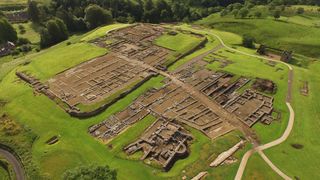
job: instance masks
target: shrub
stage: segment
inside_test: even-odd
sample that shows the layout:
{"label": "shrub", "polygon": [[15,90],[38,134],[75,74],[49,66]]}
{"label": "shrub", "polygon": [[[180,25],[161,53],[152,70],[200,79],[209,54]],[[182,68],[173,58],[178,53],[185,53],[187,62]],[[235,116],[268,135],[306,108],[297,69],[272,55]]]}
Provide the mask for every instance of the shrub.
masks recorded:
{"label": "shrub", "polygon": [[296,13],[299,14],[303,14],[305,12],[304,8],[300,7],[298,8]]}
{"label": "shrub", "polygon": [[20,46],[21,45],[30,44],[31,43],[30,40],[26,39],[28,38],[19,37],[17,41],[17,45]]}
{"label": "shrub", "polygon": [[66,171],[63,176],[63,179],[66,180],[76,180],[80,179],[85,180],[99,179],[108,180],[116,180],[117,178],[117,174],[116,170],[113,170],[108,167],[110,166],[103,166],[91,165],[89,166],[84,166],[78,167],[74,169]]}
{"label": "shrub", "polygon": [[244,35],[243,37],[242,44],[244,47],[250,48],[254,48],[255,46],[254,45],[255,39],[252,37],[248,35]]}

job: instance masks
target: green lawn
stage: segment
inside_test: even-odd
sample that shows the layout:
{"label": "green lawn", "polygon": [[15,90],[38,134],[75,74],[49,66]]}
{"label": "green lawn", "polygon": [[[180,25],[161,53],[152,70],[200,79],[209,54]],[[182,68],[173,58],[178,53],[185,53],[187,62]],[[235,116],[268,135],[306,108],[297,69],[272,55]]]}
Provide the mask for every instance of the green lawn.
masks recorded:
{"label": "green lawn", "polygon": [[87,41],[87,42],[95,39],[105,35],[110,31],[116,29],[126,27],[130,25],[128,24],[113,24],[111,25],[107,25],[103,27],[96,28],[96,29],[86,34],[81,40],[82,41]]}
{"label": "green lawn", "polygon": [[[293,130],[287,141],[280,145],[266,151],[266,153],[275,164],[276,165],[287,174],[292,177],[296,176],[300,179],[319,179],[320,175],[316,173],[320,167],[320,159],[319,161],[320,154],[319,150],[320,146],[320,141],[318,137],[320,126],[319,120],[320,118],[320,97],[319,93],[320,87],[320,77],[318,73],[320,70],[320,62],[316,62],[311,65],[309,69],[295,68],[295,75],[293,93],[293,100],[292,104],[295,111],[295,122]],[[300,95],[300,88],[303,80],[308,80],[310,91],[307,97]],[[303,145],[303,149],[296,149],[291,146],[293,144],[299,144]]]}
{"label": "green lawn", "polygon": [[193,46],[199,44],[201,41],[201,39],[195,36],[189,34],[181,33],[180,32],[176,35],[173,35],[165,34],[156,39],[155,42],[156,45],[164,47],[170,49],[174,51],[180,52],[191,46]]}
{"label": "green lawn", "polygon": [[[319,43],[320,39],[320,33],[319,28],[302,25],[295,23],[286,22],[281,20],[277,21],[270,18],[262,19],[236,19],[230,16],[222,17],[218,14],[214,14],[206,18],[197,22],[197,24],[201,24],[210,26],[215,28],[221,30],[232,32],[241,35],[248,34],[255,38],[258,43],[265,44],[273,47],[291,50],[297,53],[316,58],[320,58],[320,53],[318,50],[320,47]],[[294,17],[288,19],[291,19],[295,21],[301,21]]]}
{"label": "green lawn", "polygon": [[[17,32],[19,37],[21,37],[29,39],[32,44],[36,44],[40,42],[40,37],[39,33],[38,33],[34,30],[38,27],[34,27],[37,25],[35,25],[30,22],[26,23],[22,23],[14,24],[13,25]],[[25,28],[26,32],[24,33],[20,33],[20,31],[18,27],[20,26],[18,25],[21,25]]]}
{"label": "green lawn", "polygon": [[281,180],[282,178],[269,167],[266,163],[261,157],[261,156],[256,153],[255,154],[251,156],[248,162],[248,164],[243,175],[243,179],[246,180],[258,179],[261,180],[271,180],[269,179],[276,180]]}
{"label": "green lawn", "polygon": [[[10,180],[10,177],[8,172],[5,168],[1,166],[1,162],[0,163],[0,180]],[[1,157],[0,156],[0,161],[1,161]]]}
{"label": "green lawn", "polygon": [[77,65],[83,62],[102,55],[106,54],[106,50],[90,44],[84,43],[76,43],[68,46],[64,46],[64,44],[53,47],[49,50],[37,56],[33,57],[31,63],[25,66],[19,68],[20,71],[28,71],[33,75],[41,80],[47,80],[58,73]]}

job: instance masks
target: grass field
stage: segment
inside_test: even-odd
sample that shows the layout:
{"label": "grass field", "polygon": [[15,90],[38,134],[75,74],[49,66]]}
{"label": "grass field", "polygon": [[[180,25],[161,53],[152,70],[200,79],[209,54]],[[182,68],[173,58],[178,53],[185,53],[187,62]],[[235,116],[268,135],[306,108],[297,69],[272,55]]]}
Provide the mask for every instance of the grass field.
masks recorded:
{"label": "grass field", "polygon": [[[320,141],[318,137],[320,126],[319,120],[320,118],[320,105],[319,103],[320,97],[318,93],[320,89],[320,77],[318,73],[320,69],[320,62],[315,62],[310,67],[310,69],[295,68],[295,73],[293,101],[292,104],[295,111],[295,123],[294,128],[288,140],[284,143],[271,149],[266,151],[266,153],[275,164],[280,167],[280,169],[292,177],[297,177],[300,179],[319,179],[320,175],[316,173],[320,167],[320,162],[319,158],[320,154],[319,150],[320,146]],[[302,82],[306,80],[308,80],[310,91],[308,97],[303,96],[299,93]],[[304,147],[301,149],[296,149],[292,147],[292,144],[300,144]]]}
{"label": "grass field", "polygon": [[[25,66],[20,67],[19,70],[23,71],[27,71],[29,72],[41,80],[46,80],[56,74],[74,66],[88,60],[92,59],[92,58],[106,54],[106,50],[90,44],[84,43],[75,43],[77,44],[72,44],[68,46],[57,46],[53,48],[49,51],[47,51],[38,56],[33,57],[31,63]],[[75,53],[69,53],[71,52],[77,52]]]}
{"label": "grass field", "polygon": [[281,180],[282,178],[271,169],[265,162],[261,157],[260,155],[256,154],[255,154],[251,156],[248,162],[248,164],[244,173],[243,179],[250,180],[254,179],[265,180],[271,180],[269,179],[276,180]]}
{"label": "grass field", "polygon": [[81,39],[81,41],[85,41],[87,42],[93,40],[97,38],[105,35],[110,31],[114,30],[115,29],[121,28],[129,26],[129,24],[112,24],[114,25],[110,25],[102,27],[97,28],[94,30],[88,33]]}
{"label": "grass field", "polygon": [[[297,24],[279,20],[279,22],[269,18],[263,19],[236,19],[230,16],[222,17],[218,14],[214,14],[196,23],[201,24],[216,28],[217,29],[232,32],[241,35],[248,34],[255,38],[258,43],[265,44],[273,47],[291,50],[297,53],[316,58],[320,58],[320,53],[318,50],[320,47],[319,43],[320,39],[320,32],[319,28]],[[289,19],[294,19],[294,21],[304,21],[298,19],[294,17],[290,17]]]}
{"label": "grass field", "polygon": [[188,48],[188,46],[195,44],[197,45],[201,40],[201,39],[191,35],[182,33],[178,33],[177,35],[173,35],[165,34],[156,39],[155,42],[156,45],[164,47],[170,49],[174,51],[178,51],[178,52],[182,51],[187,48]]}
{"label": "grass field", "polygon": [[[14,24],[13,25],[17,32],[19,37],[21,37],[29,39],[32,44],[36,44],[40,42],[40,37],[39,33],[38,33],[34,30],[36,29],[35,25],[34,25],[30,22],[26,23],[22,23]],[[26,32],[22,34],[19,29],[19,25],[21,25],[25,28]]]}
{"label": "grass field", "polygon": [[[317,92],[320,90],[320,77],[317,72],[320,70],[320,64],[317,60],[310,63],[308,68],[304,68],[294,67],[293,100],[292,104],[295,111],[295,121],[294,128],[288,140],[284,143],[268,150],[265,151],[267,155],[275,165],[279,167],[284,172],[290,176],[302,179],[318,179],[319,175],[315,173],[320,167],[319,155],[320,142],[318,137],[320,123],[318,122],[320,111],[320,105],[319,103],[320,97]],[[245,56],[239,56],[237,66],[234,64],[229,65],[224,69],[232,72],[236,72],[245,75],[251,71],[255,76],[259,76],[265,73],[265,76],[269,77],[277,83],[279,91],[275,98],[275,106],[286,111],[286,107],[283,103],[287,86],[286,83],[286,68],[282,71],[283,77],[277,73],[274,72],[269,75],[262,65],[259,65],[258,61],[255,63],[248,62],[249,58]],[[258,124],[254,126],[254,127],[263,143],[265,143],[281,135],[286,125],[288,114],[286,114],[281,123],[277,122],[268,127]],[[274,178],[274,174],[269,172],[269,167],[261,162],[261,158],[256,155],[249,161],[247,172],[245,177],[249,179],[270,176],[266,179]],[[239,43],[239,38],[234,38],[234,42],[227,34],[214,30],[213,31],[218,34],[231,46],[249,52],[254,53],[254,51],[242,48],[236,45]],[[310,92],[308,97],[300,95],[300,89],[304,80],[308,80]],[[292,144],[299,144],[303,145],[303,149],[296,149],[292,147]],[[238,59],[233,55],[227,55],[233,60]],[[259,66],[259,71],[255,69]],[[277,76],[273,76],[272,74],[278,74]],[[283,81],[279,82],[282,77]],[[306,37],[314,37],[309,35]],[[276,37],[274,41],[278,41]],[[213,68],[217,68],[217,66],[213,66]]]}

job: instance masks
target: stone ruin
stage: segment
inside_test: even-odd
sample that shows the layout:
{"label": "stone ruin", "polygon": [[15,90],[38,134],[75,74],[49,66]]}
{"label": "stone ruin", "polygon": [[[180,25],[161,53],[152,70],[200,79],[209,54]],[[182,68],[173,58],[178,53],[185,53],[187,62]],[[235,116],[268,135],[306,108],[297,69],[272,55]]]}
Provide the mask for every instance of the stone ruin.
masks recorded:
{"label": "stone ruin", "polygon": [[4,56],[9,55],[14,48],[15,48],[15,44],[11,42],[8,41],[8,42],[1,44],[0,45],[0,57]]}
{"label": "stone ruin", "polygon": [[277,87],[276,87],[275,83],[270,80],[258,78],[257,77],[252,86],[252,88],[255,90],[265,93],[273,94],[277,91]]}
{"label": "stone ruin", "polygon": [[124,148],[125,152],[130,155],[142,150],[143,154],[140,159],[143,160],[150,159],[148,160],[153,161],[162,166],[164,170],[168,171],[178,159],[188,156],[188,144],[192,139],[192,137],[186,130],[176,123],[161,119],[159,119],[151,125],[136,142],[130,144]]}
{"label": "stone ruin", "polygon": [[246,124],[250,127],[254,125],[255,123],[259,121],[265,124],[271,124],[271,122],[275,119],[272,117],[273,107],[273,98],[257,92],[249,89],[248,88],[245,92],[240,95],[237,96],[227,103],[224,107],[225,109],[231,113],[233,113],[237,116]]}
{"label": "stone ruin", "polygon": [[292,60],[292,56],[293,52],[291,51],[283,50],[275,48],[269,47],[264,45],[260,45],[260,46],[257,51],[259,54],[264,55],[273,54],[278,55],[280,56],[280,60],[284,62],[288,62],[287,63],[291,61]]}
{"label": "stone ruin", "polygon": [[[186,68],[181,69],[176,72],[180,80],[191,85],[200,91],[208,97],[208,98],[222,106],[223,108],[239,117],[241,121],[250,127],[259,121],[265,124],[270,124],[274,119],[272,115],[274,111],[273,106],[273,98],[271,97],[250,89],[248,89],[243,92],[239,92],[245,85],[251,81],[251,80],[245,77],[238,77],[232,74],[224,72],[215,72],[205,69],[206,63],[198,62],[189,64]],[[255,89],[256,86],[260,85],[257,89],[265,91],[263,92],[272,91],[273,93],[277,90],[275,84],[271,81],[258,78],[252,87]],[[203,68],[194,68],[199,66]]]}
{"label": "stone ruin", "polygon": [[169,54],[174,51],[155,45],[154,40],[161,36],[165,32],[165,28],[157,25],[147,24],[137,24],[129,27],[123,28],[109,32],[107,36],[94,40],[93,43],[101,47],[107,48],[113,52],[130,59],[138,60],[159,68],[164,70],[163,64],[166,60]]}
{"label": "stone ruin", "polygon": [[112,138],[116,136],[131,125],[142,119],[149,114],[150,114],[156,117],[171,120],[175,120],[184,124],[186,124],[201,131],[209,137],[213,139],[229,132],[235,128],[221,118],[214,112],[207,107],[201,102],[178,86],[172,83],[169,83],[160,89],[152,89],[148,91],[143,95],[136,99],[129,107],[100,123],[89,128],[89,133],[93,136],[107,143]]}

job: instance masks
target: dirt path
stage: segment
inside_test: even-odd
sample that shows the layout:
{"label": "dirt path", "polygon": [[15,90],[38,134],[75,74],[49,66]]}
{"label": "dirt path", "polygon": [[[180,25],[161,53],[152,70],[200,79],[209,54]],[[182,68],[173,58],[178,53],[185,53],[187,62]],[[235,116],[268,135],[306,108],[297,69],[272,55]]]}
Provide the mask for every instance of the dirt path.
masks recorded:
{"label": "dirt path", "polygon": [[19,160],[12,154],[8,151],[0,148],[0,156],[5,158],[12,167],[15,173],[15,176],[17,180],[24,180],[25,178],[24,173],[25,175],[23,167]]}
{"label": "dirt path", "polygon": [[[244,133],[249,140],[257,144],[257,142],[255,138],[256,136],[255,132],[245,124],[236,116],[235,115],[228,112],[219,105],[213,101],[211,101],[208,97],[192,86],[179,80],[177,76],[168,73],[164,71],[157,69],[152,66],[140,61],[136,60],[130,59],[120,54],[116,54],[121,58],[137,65],[151,70],[167,78],[168,78],[174,83],[178,85],[196,98],[203,103],[214,112],[221,118],[228,122],[234,127],[239,129],[240,131]],[[194,59],[198,59],[203,56],[203,54],[199,56]]]}
{"label": "dirt path", "polygon": [[216,37],[224,47],[234,52],[253,57],[274,62],[281,63],[287,66],[289,70],[288,79],[288,88],[286,100],[286,104],[289,110],[290,114],[290,115],[287,127],[285,131],[281,137],[271,142],[264,145],[256,146],[252,149],[247,152],[243,157],[239,167],[235,178],[236,180],[240,180],[241,179],[247,163],[249,158],[254,152],[258,152],[259,154],[272,169],[283,178],[286,179],[291,179],[290,177],[285,174],[272,163],[263,152],[263,150],[273,147],[280,144],[286,140],[289,136],[293,128],[295,116],[294,111],[290,103],[291,101],[292,94],[293,72],[293,68],[288,64],[284,62],[280,61],[279,61],[265,57],[251,54],[234,49],[226,45],[223,41],[218,35],[211,33],[210,34]]}

